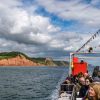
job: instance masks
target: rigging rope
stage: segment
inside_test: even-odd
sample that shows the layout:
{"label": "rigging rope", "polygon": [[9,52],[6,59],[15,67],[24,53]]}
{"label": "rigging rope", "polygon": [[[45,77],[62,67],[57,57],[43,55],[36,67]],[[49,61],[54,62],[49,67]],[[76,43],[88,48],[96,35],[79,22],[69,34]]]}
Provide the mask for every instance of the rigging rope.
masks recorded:
{"label": "rigging rope", "polygon": [[[90,39],[79,48],[76,52],[78,52],[83,48],[91,41],[92,41],[92,38],[93,40],[96,36],[96,35],[100,33],[100,28],[96,33],[92,35]],[[90,50],[93,50],[92,46]]]}

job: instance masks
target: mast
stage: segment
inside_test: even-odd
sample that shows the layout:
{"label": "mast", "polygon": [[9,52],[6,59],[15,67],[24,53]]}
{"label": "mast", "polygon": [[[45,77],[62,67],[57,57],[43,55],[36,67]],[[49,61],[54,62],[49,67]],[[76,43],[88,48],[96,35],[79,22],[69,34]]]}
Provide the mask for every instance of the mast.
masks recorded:
{"label": "mast", "polygon": [[[76,50],[76,52],[73,53],[70,53],[70,63],[69,63],[69,75],[71,75],[72,72],[72,63],[73,62],[72,59],[74,57],[74,54],[83,54],[82,52],[79,52],[81,49],[84,48],[90,41],[96,37],[96,35],[100,33],[100,29],[90,37],[88,41],[86,41],[86,43],[83,44],[78,50]],[[90,47],[89,49],[92,50],[92,47]],[[90,53],[90,52],[87,52],[86,54]],[[85,53],[84,53],[85,54]],[[95,53],[94,54],[95,54]]]}

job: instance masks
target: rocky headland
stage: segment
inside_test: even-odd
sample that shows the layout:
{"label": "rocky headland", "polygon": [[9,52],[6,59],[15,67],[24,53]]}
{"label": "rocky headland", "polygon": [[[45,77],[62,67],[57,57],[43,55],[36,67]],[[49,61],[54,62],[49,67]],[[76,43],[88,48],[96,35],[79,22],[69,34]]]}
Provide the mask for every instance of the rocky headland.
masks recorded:
{"label": "rocky headland", "polygon": [[4,53],[0,53],[0,66],[68,66],[68,62],[62,61],[53,61],[53,59],[51,58],[31,58],[24,54],[20,52],[2,52]]}

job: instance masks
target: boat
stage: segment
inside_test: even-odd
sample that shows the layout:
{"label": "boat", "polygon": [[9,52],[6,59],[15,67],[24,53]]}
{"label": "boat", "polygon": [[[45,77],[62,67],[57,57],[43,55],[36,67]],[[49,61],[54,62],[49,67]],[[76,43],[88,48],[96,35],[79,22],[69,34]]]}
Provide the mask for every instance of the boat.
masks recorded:
{"label": "boat", "polygon": [[[82,48],[83,49],[92,39],[94,39],[96,36],[100,31],[99,29],[93,36],[92,34],[92,36],[86,43],[82,45],[83,46],[79,48],[76,52],[70,53],[70,59],[69,70],[69,74],[63,83],[61,83],[59,92],[59,96],[58,100],[82,100],[82,97],[77,96],[80,94],[78,92],[77,94],[75,88],[76,84],[74,80],[73,82],[71,79],[73,76],[80,74],[78,73],[82,73],[84,74],[88,72],[88,69],[89,63],[81,59],[86,58],[97,57],[94,55],[99,55],[100,53],[98,52],[93,52],[93,48],[91,47],[88,48],[88,52],[80,52]],[[76,55],[84,55],[86,55],[82,57],[84,58],[81,57]],[[93,76],[93,74],[96,68],[94,68],[94,70],[92,74],[92,78]],[[99,70],[100,72],[100,67],[96,70]],[[67,81],[70,79],[71,81],[72,82]],[[89,56],[87,57],[86,56],[87,54]],[[91,56],[92,55],[94,56]]]}

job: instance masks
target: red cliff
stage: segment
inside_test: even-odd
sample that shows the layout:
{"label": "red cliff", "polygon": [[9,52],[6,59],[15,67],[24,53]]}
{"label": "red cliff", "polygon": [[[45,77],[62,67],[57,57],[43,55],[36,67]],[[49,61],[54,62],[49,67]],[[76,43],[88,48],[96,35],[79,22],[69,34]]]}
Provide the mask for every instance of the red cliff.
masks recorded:
{"label": "red cliff", "polygon": [[0,62],[0,66],[37,66],[41,65],[37,63],[30,60],[26,58],[22,55],[18,55],[18,56],[11,58],[5,59],[1,59]]}

